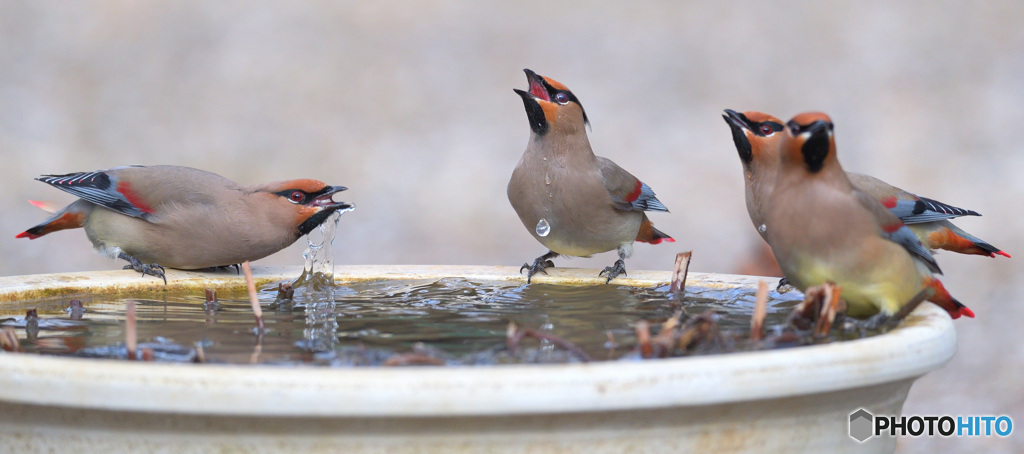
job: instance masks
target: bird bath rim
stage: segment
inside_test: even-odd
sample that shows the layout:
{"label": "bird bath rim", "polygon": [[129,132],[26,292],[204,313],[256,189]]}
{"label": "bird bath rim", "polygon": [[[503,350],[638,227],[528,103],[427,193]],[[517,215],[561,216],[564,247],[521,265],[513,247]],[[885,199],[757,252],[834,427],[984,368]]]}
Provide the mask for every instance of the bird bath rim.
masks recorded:
{"label": "bird bath rim", "polygon": [[[951,318],[934,304],[923,304],[892,332],[870,338],[794,348],[655,360],[526,365],[333,368],[310,366],[288,366],[143,363],[104,359],[63,358],[24,354],[0,354],[0,401],[96,409],[219,415],[367,417],[446,416],[581,412],[648,409],[729,403],[815,394],[914,379],[946,364],[956,352],[956,336]],[[99,291],[161,290],[164,283],[125,270],[0,277],[0,302]],[[361,280],[458,278],[526,283],[515,267],[471,266],[359,266],[336,266],[335,281],[344,282]],[[232,273],[168,270],[168,291],[244,286],[244,279]],[[606,285],[595,269],[552,268],[549,275],[534,276],[534,282],[567,285]],[[753,287],[763,278],[690,272],[687,285],[724,288]],[[631,271],[629,276],[610,284],[649,287],[667,284],[672,277],[669,271]],[[258,286],[296,278],[302,267],[257,267],[253,269]]]}

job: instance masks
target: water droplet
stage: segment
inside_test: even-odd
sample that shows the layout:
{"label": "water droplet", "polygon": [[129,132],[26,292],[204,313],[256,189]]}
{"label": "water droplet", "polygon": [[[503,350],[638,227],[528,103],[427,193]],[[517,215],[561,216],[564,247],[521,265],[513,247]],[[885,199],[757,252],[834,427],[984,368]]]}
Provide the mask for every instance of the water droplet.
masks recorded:
{"label": "water droplet", "polygon": [[764,233],[767,231],[767,227],[766,224],[761,224],[758,228],[758,230],[759,232]]}
{"label": "water droplet", "polygon": [[549,174],[546,173],[545,176],[545,183],[546,185],[550,185],[551,184],[551,180]]}
{"label": "water droplet", "polygon": [[547,158],[545,157],[541,158],[544,160],[542,161],[547,161]]}
{"label": "water droplet", "polygon": [[546,237],[550,232],[550,226],[546,219],[541,218],[538,223],[535,230],[538,235],[542,237]]}

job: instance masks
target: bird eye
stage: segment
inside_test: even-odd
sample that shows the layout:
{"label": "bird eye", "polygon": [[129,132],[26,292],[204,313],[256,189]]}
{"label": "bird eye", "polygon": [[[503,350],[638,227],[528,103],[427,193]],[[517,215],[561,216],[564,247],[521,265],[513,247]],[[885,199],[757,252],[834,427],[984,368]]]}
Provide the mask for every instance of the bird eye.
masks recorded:
{"label": "bird eye", "polygon": [[305,198],[305,194],[301,191],[294,191],[289,194],[289,200],[294,203],[298,203],[302,202]]}
{"label": "bird eye", "polygon": [[769,125],[765,124],[760,126],[760,130],[761,134],[766,136],[772,134],[773,132],[773,128]]}
{"label": "bird eye", "polygon": [[568,103],[569,102],[569,98],[567,94],[563,92],[559,92],[555,94],[554,99],[556,102],[563,105]]}

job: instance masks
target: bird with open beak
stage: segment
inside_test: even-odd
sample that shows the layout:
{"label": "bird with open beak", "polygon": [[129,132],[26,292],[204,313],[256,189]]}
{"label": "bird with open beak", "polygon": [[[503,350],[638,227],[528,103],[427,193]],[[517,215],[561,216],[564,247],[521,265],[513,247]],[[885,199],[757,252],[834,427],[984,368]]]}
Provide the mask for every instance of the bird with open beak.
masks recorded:
{"label": "bird with open beak", "polygon": [[527,279],[553,265],[552,259],[560,255],[584,257],[616,249],[619,259],[599,273],[609,281],[626,272],[624,260],[631,255],[633,243],[637,241],[655,244],[675,241],[670,236],[654,228],[644,211],[668,211],[650,187],[610,160],[594,154],[586,133],[588,118],[579,100],[565,85],[526,69],[529,86],[528,90],[514,90],[523,100],[531,131],[529,142],[508,183],[507,196],[526,229],[550,251],[520,268],[528,271]]}
{"label": "bird with open beak", "polygon": [[43,176],[37,179],[80,198],[42,223],[18,234],[17,238],[35,239],[59,230],[84,228],[87,236],[100,253],[130,262],[125,268],[165,279],[164,268],[195,269],[228,266],[260,259],[283,249],[327,220],[333,212],[355,209],[352,204],[332,200],[333,195],[347,188],[309,179],[302,179],[244,186],[213,173],[188,167],[159,165],[155,166],[128,166],[99,171]]}

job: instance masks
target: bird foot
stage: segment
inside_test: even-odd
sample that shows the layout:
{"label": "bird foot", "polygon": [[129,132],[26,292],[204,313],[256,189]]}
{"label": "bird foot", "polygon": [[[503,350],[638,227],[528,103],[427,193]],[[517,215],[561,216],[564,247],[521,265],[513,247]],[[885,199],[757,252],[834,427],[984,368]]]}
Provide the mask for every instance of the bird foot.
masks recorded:
{"label": "bird foot", "polygon": [[167,282],[164,267],[158,264],[143,264],[141,261],[134,257],[126,254],[122,252],[117,256],[121,259],[128,261],[130,263],[122,268],[125,269],[132,269],[143,274],[142,276],[149,275],[163,279],[166,286]]}
{"label": "bird foot", "polygon": [[528,270],[527,277],[528,284],[531,283],[532,276],[538,272],[541,272],[548,275],[545,268],[554,267],[553,261],[541,256],[536,259],[531,266],[528,262],[523,264],[519,272],[521,273],[525,270]]}
{"label": "bird foot", "polygon": [[787,279],[784,277],[780,279],[776,289],[776,293],[782,294],[786,293],[796,288],[792,286]]}
{"label": "bird foot", "polygon": [[606,283],[610,283],[611,280],[620,275],[626,275],[626,271],[625,267],[624,260],[620,258],[611,266],[605,267],[599,274],[599,276],[607,275],[607,279]]}

